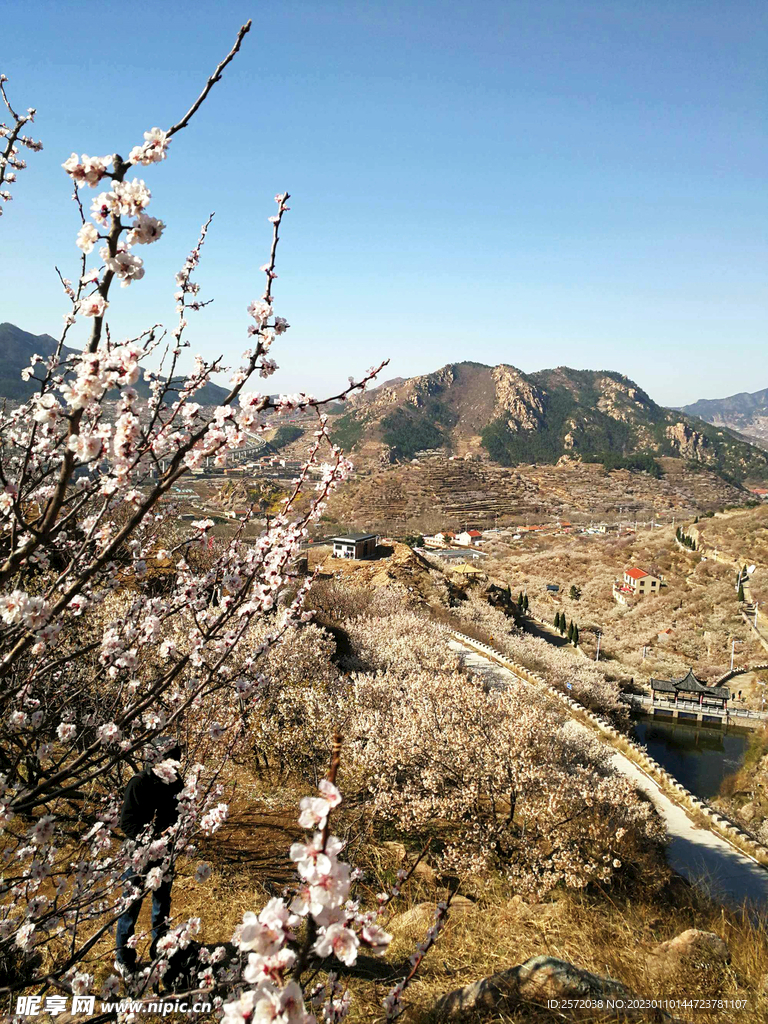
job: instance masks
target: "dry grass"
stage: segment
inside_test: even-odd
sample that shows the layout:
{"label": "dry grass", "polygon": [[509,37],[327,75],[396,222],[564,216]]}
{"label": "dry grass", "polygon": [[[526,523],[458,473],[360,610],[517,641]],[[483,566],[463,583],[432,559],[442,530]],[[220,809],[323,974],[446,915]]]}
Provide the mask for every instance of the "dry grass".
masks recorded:
{"label": "dry grass", "polygon": [[[475,903],[469,910],[456,910],[408,993],[408,1022],[429,1024],[436,1001],[447,992],[543,953],[560,958],[593,972],[618,979],[639,995],[671,998],[713,996],[747,999],[748,1011],[696,1012],[696,1024],[746,1024],[768,1018],[768,998],[759,990],[768,971],[768,937],[765,928],[713,904],[650,857],[640,876],[625,881],[625,888],[589,892],[557,891],[550,901],[532,906],[513,894],[502,878],[464,879],[458,890]],[[237,797],[228,823],[199,849],[199,857],[213,863],[212,877],[200,886],[193,878],[196,861],[179,860],[173,892],[173,914],[179,918],[200,917],[202,941],[208,944],[228,941],[246,910],[259,910],[272,895],[280,894],[293,877],[287,853],[290,844],[301,832],[296,824],[299,789],[267,787],[241,770]],[[381,1001],[392,984],[408,970],[407,958],[427,931],[423,920],[414,927],[397,921],[404,911],[423,903],[437,903],[454,879],[413,877],[394,907],[389,925],[395,937],[385,962],[372,971],[370,961],[347,975],[354,1006],[352,1021],[368,1024],[382,1020]],[[645,960],[654,946],[692,927],[715,932],[728,942],[733,961],[722,974],[698,973],[695,978],[673,978],[662,991],[654,987]],[[352,843],[349,856],[367,872],[362,896],[366,906],[375,904],[375,893],[394,883],[398,861],[383,845],[384,835]],[[538,1007],[524,1006],[507,1015],[485,1020],[550,1024],[570,1018]],[[95,991],[111,971],[111,938],[106,936],[92,954],[88,969],[96,978]],[[137,931],[149,931],[149,899],[145,901]],[[146,955],[147,938],[143,939],[139,953]],[[141,1017],[148,1024],[156,1024],[151,1014]],[[578,1019],[595,1022],[604,1018],[589,1016]],[[348,822],[337,820],[343,833]]]}
{"label": "dry grass", "polygon": [[[410,1020],[417,1024],[425,1024],[433,1018],[432,1008],[443,994],[495,972],[505,970],[534,956],[548,954],[599,974],[617,979],[638,995],[659,998],[698,998],[713,996],[748,1000],[745,1011],[697,1011],[695,1019],[702,1024],[737,1024],[766,1019],[768,999],[759,992],[761,980],[768,970],[768,938],[763,928],[726,912],[698,896],[679,880],[674,880],[655,894],[612,895],[608,893],[566,894],[552,902],[531,906],[505,892],[502,885],[486,887],[475,908],[450,921],[409,992]],[[654,983],[645,959],[655,946],[692,927],[715,932],[727,942],[733,959],[725,970],[713,968],[676,976],[660,987]],[[379,1002],[387,986],[352,982],[361,1021],[373,1022],[380,1013]],[[414,928],[394,923],[395,938],[388,959],[393,962],[406,957],[422,935]],[[550,1023],[571,1018],[529,1005],[496,1020]],[[604,1020],[599,1016],[586,1016],[579,1020]]]}

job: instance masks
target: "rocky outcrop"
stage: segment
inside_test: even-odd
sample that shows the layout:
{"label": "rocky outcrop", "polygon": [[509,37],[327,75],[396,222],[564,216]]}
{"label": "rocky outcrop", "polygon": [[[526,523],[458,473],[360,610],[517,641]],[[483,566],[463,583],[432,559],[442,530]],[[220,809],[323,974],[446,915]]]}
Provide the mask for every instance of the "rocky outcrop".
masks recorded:
{"label": "rocky outcrop", "polygon": [[595,384],[601,393],[597,403],[598,409],[613,418],[627,422],[632,422],[639,416],[644,416],[653,404],[647,394],[631,381],[624,379],[618,380],[609,376],[601,376]]}
{"label": "rocky outcrop", "polygon": [[511,430],[536,430],[544,420],[545,402],[544,392],[537,386],[529,382],[520,371],[513,367],[505,365],[499,365],[490,372],[495,384],[497,414],[504,417]]}
{"label": "rocky outcrop", "polygon": [[414,406],[421,407],[426,399],[441,393],[446,388],[451,386],[455,382],[456,374],[453,365],[446,365],[438,371],[410,379],[405,401]]}
{"label": "rocky outcrop", "polygon": [[[513,1012],[520,1004],[529,1003],[547,1006],[547,1000],[578,999],[604,1000],[611,999],[630,1005],[633,995],[624,985],[613,979],[594,974],[565,961],[546,955],[540,955],[508,970],[497,973],[449,993],[440,1000],[436,1007],[436,1015],[443,1020],[463,1020],[472,1015],[499,1015]],[[661,1011],[654,1017],[645,1016],[640,1012],[625,1008],[620,1016],[611,1019],[671,1021],[671,1017]]]}
{"label": "rocky outcrop", "polygon": [[665,433],[675,450],[683,458],[704,463],[714,463],[715,455],[707,438],[683,422],[680,421],[667,427]]}
{"label": "rocky outcrop", "polygon": [[[714,986],[731,960],[729,948],[722,938],[715,933],[696,929],[688,929],[672,939],[661,943],[650,952],[646,959],[647,975],[656,992],[679,990],[690,982],[702,986],[705,980],[709,986]],[[715,991],[710,987],[708,991]]]}

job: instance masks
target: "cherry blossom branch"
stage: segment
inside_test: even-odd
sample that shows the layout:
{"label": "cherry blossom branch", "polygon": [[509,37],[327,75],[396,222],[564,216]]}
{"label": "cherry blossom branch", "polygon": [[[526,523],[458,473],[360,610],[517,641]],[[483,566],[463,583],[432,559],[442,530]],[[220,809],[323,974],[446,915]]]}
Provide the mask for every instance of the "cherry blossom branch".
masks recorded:
{"label": "cherry blossom branch", "polygon": [[[7,202],[12,199],[11,193],[1,188],[4,183],[12,183],[16,181],[16,171],[26,168],[26,162],[19,157],[17,143],[34,152],[42,150],[42,143],[21,134],[22,130],[26,124],[33,121],[36,112],[34,108],[29,108],[26,114],[20,116],[13,108],[8,98],[5,87],[6,75],[0,75],[0,94],[13,122],[13,127],[8,127],[5,123],[0,123],[0,138],[5,138],[6,142],[0,157],[0,201]],[[4,212],[0,203],[0,216]]]}
{"label": "cherry blossom branch", "polygon": [[222,72],[233,59],[239,50],[245,36],[250,30],[252,23],[250,19],[239,29],[234,45],[226,57],[221,61],[207,81],[201,93],[181,120],[172,126],[167,133],[169,138],[185,127],[200,107],[213,87],[221,78]]}

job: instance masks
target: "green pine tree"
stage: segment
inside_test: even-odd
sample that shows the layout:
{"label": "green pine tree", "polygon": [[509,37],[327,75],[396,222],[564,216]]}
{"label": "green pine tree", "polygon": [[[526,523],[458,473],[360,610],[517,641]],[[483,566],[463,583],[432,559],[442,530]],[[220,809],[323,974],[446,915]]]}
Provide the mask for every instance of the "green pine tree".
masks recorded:
{"label": "green pine tree", "polygon": [[572,620],[569,623],[567,633],[567,638],[569,642],[573,641],[574,624]]}
{"label": "green pine tree", "polygon": [[561,635],[564,635],[566,631],[566,619],[564,613],[565,612],[561,612],[560,621],[560,631]]}
{"label": "green pine tree", "polygon": [[744,584],[740,583],[738,593],[738,600],[740,603],[744,602],[745,598],[743,585]]}
{"label": "green pine tree", "polygon": [[524,608],[524,595],[522,591],[520,591],[518,601],[518,606],[522,611]]}
{"label": "green pine tree", "polygon": [[528,597],[526,592],[526,594],[524,594],[524,610],[528,612],[529,605],[529,601]]}
{"label": "green pine tree", "polygon": [[579,642],[579,633],[578,626],[574,623],[573,636],[573,642],[574,646],[578,646]]}

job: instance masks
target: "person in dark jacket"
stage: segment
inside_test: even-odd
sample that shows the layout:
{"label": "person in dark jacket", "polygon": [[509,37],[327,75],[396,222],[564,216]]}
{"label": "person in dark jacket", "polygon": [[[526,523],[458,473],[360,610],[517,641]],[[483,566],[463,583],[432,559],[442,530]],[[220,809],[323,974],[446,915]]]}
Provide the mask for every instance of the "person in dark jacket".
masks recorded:
{"label": "person in dark jacket", "polygon": [[[184,785],[177,773],[173,781],[166,781],[156,771],[157,761],[130,779],[125,789],[121,818],[121,826],[127,838],[136,840],[140,837],[146,842],[158,839],[178,820],[178,796]],[[115,967],[124,978],[135,973],[137,962],[136,950],[128,944],[134,933],[146,889],[146,877],[152,867],[162,866],[162,860],[148,863],[141,873],[129,867],[121,877],[127,883],[126,895],[138,888],[141,893],[122,914],[117,923]],[[172,877],[167,868],[163,880],[152,892],[152,938],[151,953],[153,957],[158,939],[167,931],[167,919],[170,913]],[[165,737],[157,740],[154,745],[160,760],[180,760],[182,753],[180,746],[171,738]]]}

